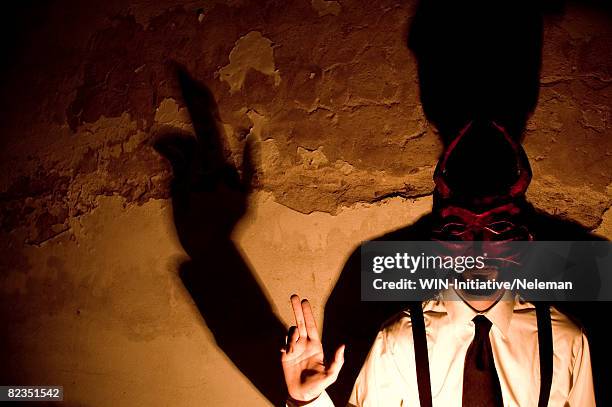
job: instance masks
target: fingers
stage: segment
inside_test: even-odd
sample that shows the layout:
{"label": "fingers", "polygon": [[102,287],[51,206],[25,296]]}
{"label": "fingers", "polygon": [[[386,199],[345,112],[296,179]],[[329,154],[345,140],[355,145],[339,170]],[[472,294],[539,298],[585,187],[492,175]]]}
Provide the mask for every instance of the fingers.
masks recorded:
{"label": "fingers", "polygon": [[305,299],[301,301],[301,305],[305,322],[305,326],[307,333],[309,339],[316,340],[320,340],[319,334],[310,304],[308,300]]}
{"label": "fingers", "polygon": [[307,332],[305,324],[304,316],[299,296],[295,294],[291,296],[291,302],[296,322],[298,332],[300,337],[307,338]]}
{"label": "fingers", "polygon": [[313,339],[314,340],[320,340],[317,326],[309,301],[305,299],[300,301],[300,297],[295,294],[291,296],[291,301],[297,327],[300,337]]}
{"label": "fingers", "polygon": [[335,379],[339,373],[343,365],[344,361],[344,357],[345,345],[341,345],[336,351],[333,360],[329,366],[327,370],[328,375],[333,377],[335,381]]}
{"label": "fingers", "polygon": [[296,326],[291,326],[289,329],[287,337],[286,350],[288,352],[292,352],[295,344],[299,338],[299,334],[297,329]]}

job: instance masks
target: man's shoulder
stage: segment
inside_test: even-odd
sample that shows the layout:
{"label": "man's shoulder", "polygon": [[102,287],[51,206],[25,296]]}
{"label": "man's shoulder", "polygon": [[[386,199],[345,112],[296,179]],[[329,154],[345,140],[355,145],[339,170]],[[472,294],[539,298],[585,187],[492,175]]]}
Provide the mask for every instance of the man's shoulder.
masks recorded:
{"label": "man's shoulder", "polygon": [[577,341],[582,341],[585,335],[582,325],[578,323],[578,321],[570,317],[555,307],[551,305],[551,322],[555,341],[564,340],[573,343]]}
{"label": "man's shoulder", "polygon": [[381,344],[386,349],[394,349],[401,343],[405,343],[407,342],[412,343],[412,323],[410,315],[410,310],[407,308],[395,314],[383,323],[377,337],[377,342],[381,342]]}
{"label": "man's shoulder", "polygon": [[[567,342],[572,344],[576,341],[581,341],[584,334],[582,326],[573,318],[556,307],[551,305],[550,308],[550,317],[555,343]],[[537,326],[537,308],[534,303],[523,301],[517,301],[514,308],[514,314],[513,319],[524,322],[531,326]]]}
{"label": "man's shoulder", "polygon": [[[413,332],[410,306],[395,314],[384,322],[378,335],[378,339],[384,342],[387,347],[395,347],[402,344],[404,345],[413,343]],[[425,321],[427,327],[431,318],[436,318],[447,314],[439,301],[431,300],[425,301],[421,304]]]}

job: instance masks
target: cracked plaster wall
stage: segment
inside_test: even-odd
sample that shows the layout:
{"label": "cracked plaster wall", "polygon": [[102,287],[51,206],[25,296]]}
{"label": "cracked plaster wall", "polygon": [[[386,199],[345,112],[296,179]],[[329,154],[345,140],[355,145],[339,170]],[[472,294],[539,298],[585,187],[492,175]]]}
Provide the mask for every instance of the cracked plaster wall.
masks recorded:
{"label": "cracked plaster wall", "polygon": [[[184,255],[172,225],[169,195],[170,167],[150,146],[158,129],[170,127],[193,133],[189,117],[167,60],[175,60],[210,88],[217,102],[226,146],[238,165],[247,135],[255,141],[257,182],[250,198],[250,208],[235,232],[235,239],[283,321],[291,320],[286,298],[295,290],[311,298],[319,318],[327,295],[348,253],[360,241],[409,223],[430,209],[433,169],[441,148],[434,129],[426,122],[419,103],[415,62],[405,45],[405,34],[415,2],[279,1],[112,1],[98,3],[65,1],[42,6],[41,16],[21,33],[2,82],[2,119],[0,123],[0,287],[3,325],[11,327],[3,340],[2,376],[18,383],[63,383],[68,406],[213,405],[268,404],[217,348],[175,272]],[[525,144],[535,174],[528,196],[542,210],[578,221],[606,237],[612,237],[612,141],[610,137],[610,18],[589,7],[569,3],[565,15],[546,19],[540,101],[526,131]],[[159,389],[148,394],[133,387]]]}

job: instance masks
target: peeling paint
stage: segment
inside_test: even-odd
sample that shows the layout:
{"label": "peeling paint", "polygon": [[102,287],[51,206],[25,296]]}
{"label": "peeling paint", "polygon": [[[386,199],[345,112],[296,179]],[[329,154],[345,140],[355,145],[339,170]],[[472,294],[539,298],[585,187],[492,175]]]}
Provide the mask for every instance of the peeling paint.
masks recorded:
{"label": "peeling paint", "polygon": [[317,11],[319,16],[322,17],[327,15],[331,15],[338,16],[341,11],[341,6],[338,1],[316,0],[312,0],[311,3],[313,8]]}
{"label": "peeling paint", "polygon": [[192,126],[188,111],[185,107],[180,107],[173,98],[167,98],[162,100],[160,104],[156,109],[154,118],[154,122],[161,125],[171,126],[174,127],[191,132],[192,130]]}
{"label": "peeling paint", "polygon": [[612,196],[608,191],[603,193],[586,186],[576,187],[564,184],[553,176],[544,176],[533,180],[527,195],[528,199],[538,208],[550,214],[577,221],[590,229],[594,229],[598,227],[604,213],[612,204]]}
{"label": "peeling paint", "polygon": [[238,40],[229,55],[229,64],[219,70],[219,76],[221,81],[227,82],[230,87],[230,92],[236,92],[242,88],[248,71],[252,69],[273,78],[275,87],[279,85],[281,81],[280,73],[275,67],[274,56],[272,42],[257,31],[252,31],[247,34]]}

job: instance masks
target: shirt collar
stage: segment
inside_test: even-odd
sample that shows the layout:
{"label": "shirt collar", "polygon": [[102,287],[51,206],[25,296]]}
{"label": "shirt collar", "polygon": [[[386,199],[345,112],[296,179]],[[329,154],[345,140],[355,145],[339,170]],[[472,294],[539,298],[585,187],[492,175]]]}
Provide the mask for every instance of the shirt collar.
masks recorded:
{"label": "shirt collar", "polygon": [[507,333],[513,314],[516,299],[514,295],[507,290],[499,301],[486,311],[480,312],[475,310],[462,300],[454,290],[446,290],[440,294],[440,299],[444,306],[448,315],[452,322],[458,326],[465,324],[471,324],[474,317],[479,314],[486,316],[501,333],[505,338]]}

